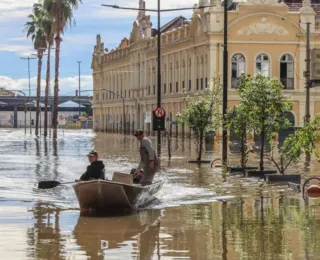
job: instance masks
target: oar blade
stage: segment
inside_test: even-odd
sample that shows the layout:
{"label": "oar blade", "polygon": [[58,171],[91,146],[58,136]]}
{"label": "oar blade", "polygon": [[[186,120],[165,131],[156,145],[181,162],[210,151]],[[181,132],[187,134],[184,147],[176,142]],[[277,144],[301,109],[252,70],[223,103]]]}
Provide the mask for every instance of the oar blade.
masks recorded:
{"label": "oar blade", "polygon": [[41,189],[50,189],[55,187],[61,184],[59,183],[61,182],[55,181],[40,181],[38,184],[38,188]]}

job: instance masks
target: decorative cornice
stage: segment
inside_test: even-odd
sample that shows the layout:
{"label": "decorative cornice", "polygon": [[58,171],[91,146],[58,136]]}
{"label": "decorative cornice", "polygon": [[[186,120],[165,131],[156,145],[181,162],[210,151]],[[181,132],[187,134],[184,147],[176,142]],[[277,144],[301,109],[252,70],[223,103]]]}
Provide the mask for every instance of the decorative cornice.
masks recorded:
{"label": "decorative cornice", "polygon": [[246,27],[244,27],[237,32],[238,35],[245,35],[260,34],[271,35],[269,34],[284,35],[288,35],[289,33],[283,26],[277,25],[278,24],[268,22],[267,18],[264,17],[263,16],[259,22],[252,23]]}

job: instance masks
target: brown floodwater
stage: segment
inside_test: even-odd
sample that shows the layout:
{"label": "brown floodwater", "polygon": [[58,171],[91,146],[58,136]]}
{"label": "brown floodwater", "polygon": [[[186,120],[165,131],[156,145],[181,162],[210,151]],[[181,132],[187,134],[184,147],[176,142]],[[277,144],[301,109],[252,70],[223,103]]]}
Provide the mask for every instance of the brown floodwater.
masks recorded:
{"label": "brown floodwater", "polygon": [[[268,185],[257,179],[247,179],[240,176],[227,176],[225,181],[220,169],[211,169],[209,164],[198,165],[185,163],[186,159],[196,159],[196,141],[188,139],[172,139],[172,160],[167,157],[166,144],[163,142],[162,169],[155,179],[162,179],[164,183],[155,203],[132,215],[97,218],[81,217],[77,200],[71,185],[58,187],[50,190],[37,190],[37,181],[44,180],[73,181],[83,173],[88,163],[86,156],[89,150],[96,149],[105,163],[107,175],[110,179],[114,171],[128,171],[136,166],[139,158],[137,141],[132,136],[113,135],[88,131],[60,131],[57,143],[25,135],[23,130],[0,129],[0,259],[20,260],[25,259],[103,259],[215,259],[276,259],[320,259],[320,201],[311,199],[307,205],[301,195],[290,190],[286,186]],[[310,168],[305,169],[302,161],[298,166],[291,167],[290,172],[305,172],[304,178],[319,174],[319,163],[313,161]],[[220,158],[220,144],[207,144],[204,159]],[[229,157],[232,163],[237,164],[240,156],[232,153]],[[258,158],[251,154],[250,164],[258,164]],[[267,168],[272,168],[271,164],[267,162]]]}

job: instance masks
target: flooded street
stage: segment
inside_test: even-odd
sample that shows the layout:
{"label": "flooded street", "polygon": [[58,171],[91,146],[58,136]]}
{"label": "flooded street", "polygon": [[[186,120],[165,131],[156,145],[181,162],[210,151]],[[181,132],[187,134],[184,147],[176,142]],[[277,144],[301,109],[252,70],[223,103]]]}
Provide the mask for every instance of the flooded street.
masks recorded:
{"label": "flooded street", "polygon": [[[183,139],[172,139],[173,158],[168,161],[165,143],[163,145],[162,168],[156,179],[164,180],[163,188],[157,195],[158,201],[136,214],[128,216],[97,218],[80,217],[78,202],[71,184],[47,190],[37,190],[37,183],[42,180],[56,180],[62,182],[69,182],[78,178],[85,170],[88,164],[86,153],[95,148],[106,165],[106,175],[110,180],[114,171],[128,172],[137,165],[139,157],[137,140],[131,136],[113,135],[82,130],[59,132],[59,137],[55,145],[50,138],[47,142],[29,135],[24,136],[24,130],[0,129],[0,251],[1,259],[9,260],[36,259],[152,259],[254,259],[320,259],[320,202],[313,200],[307,205],[303,200],[301,194],[294,193],[285,186],[268,185],[257,179],[246,179],[239,176],[228,176],[225,183],[220,169],[211,169],[209,164],[198,165],[184,163],[188,159],[196,159],[195,140]],[[219,149],[215,146],[214,150],[206,153],[204,159],[220,158]],[[315,169],[319,168],[319,163],[313,163],[309,176],[318,174]],[[232,160],[238,161],[233,155]]]}

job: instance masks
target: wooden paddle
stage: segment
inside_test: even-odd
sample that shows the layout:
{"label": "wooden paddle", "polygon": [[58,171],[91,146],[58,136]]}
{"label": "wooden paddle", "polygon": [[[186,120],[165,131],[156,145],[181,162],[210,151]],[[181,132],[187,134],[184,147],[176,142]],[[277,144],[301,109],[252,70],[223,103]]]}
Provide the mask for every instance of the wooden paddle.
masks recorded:
{"label": "wooden paddle", "polygon": [[48,189],[56,187],[60,185],[75,183],[76,182],[71,182],[61,183],[57,181],[40,181],[38,184],[38,188],[41,189]]}

